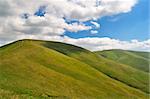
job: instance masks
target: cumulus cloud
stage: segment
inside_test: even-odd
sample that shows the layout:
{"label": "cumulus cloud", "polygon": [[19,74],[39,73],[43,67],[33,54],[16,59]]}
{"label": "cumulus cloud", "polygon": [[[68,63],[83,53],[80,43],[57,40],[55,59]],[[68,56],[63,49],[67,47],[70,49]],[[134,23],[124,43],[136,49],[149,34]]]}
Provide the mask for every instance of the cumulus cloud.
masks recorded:
{"label": "cumulus cloud", "polygon": [[116,39],[106,38],[102,38],[94,37],[92,38],[88,37],[90,38],[86,38],[72,39],[68,39],[68,37],[66,41],[69,43],[70,41],[72,45],[73,44],[83,47],[92,51],[102,50],[115,49],[133,50],[144,51],[150,51],[149,48],[150,50],[150,38],[149,40],[141,41],[141,42],[137,40],[125,41],[118,40]]}
{"label": "cumulus cloud", "polygon": [[[84,22],[90,20],[95,20],[104,16],[114,15],[120,13],[124,13],[129,12],[132,8],[137,2],[136,0],[37,0],[0,0],[0,31],[1,38],[10,34],[15,35],[30,34],[37,34],[42,33],[40,34],[55,35],[63,35],[65,31],[77,32],[79,31],[91,29],[93,27],[87,26],[82,22]],[[44,17],[34,16],[35,12],[42,6],[45,6],[45,13],[46,13]],[[81,23],[75,23],[69,24],[65,21],[68,20],[72,20],[75,19],[79,21]],[[92,21],[91,23],[95,25],[98,29],[101,26],[97,23]],[[21,16],[26,14],[25,18],[21,17]]]}
{"label": "cumulus cloud", "polygon": [[[150,44],[150,40],[145,41],[141,42],[136,40],[128,41],[122,41],[114,39],[106,38],[85,38],[75,39],[68,37],[61,37],[61,35],[64,35],[65,31],[76,32],[86,30],[90,30],[91,28],[91,33],[96,34],[97,32],[98,31],[93,31],[91,26],[87,26],[84,22],[89,21],[97,28],[100,28],[100,24],[95,22],[97,19],[106,16],[110,16],[122,13],[126,13],[130,11],[134,7],[137,2],[137,0],[37,0],[0,0],[0,44],[2,45],[14,40],[26,38],[36,39],[53,40],[61,41],[73,44],[92,50],[119,49],[131,49],[145,50],[149,48]],[[41,6],[45,6],[45,15],[43,16],[39,16],[35,15],[35,12],[37,12]],[[73,20],[78,20],[78,22],[71,23],[67,23],[66,21],[70,21]]]}
{"label": "cumulus cloud", "polygon": [[[142,51],[146,51],[150,52],[150,39],[143,41],[134,40],[128,41],[124,41],[116,39],[108,38],[109,37],[102,38],[94,37],[82,38],[76,39],[65,36],[64,37],[58,36],[52,36],[38,35],[34,36],[36,35],[22,35],[16,38],[19,39],[25,39],[27,38],[32,39],[49,40],[62,42],[71,44],[82,47],[91,51],[99,51],[113,49],[120,49],[127,50]],[[1,42],[1,45],[8,43],[8,41],[6,42]]]}
{"label": "cumulus cloud", "polygon": [[[145,51],[150,51],[150,39],[143,41],[134,40],[128,41],[123,41],[116,39],[106,38],[108,37],[103,38],[93,37],[83,38],[75,39],[67,37],[66,36],[63,40],[63,42],[70,43],[75,45],[80,46],[89,50],[94,51],[104,50],[113,49],[117,49],[130,50]],[[62,41],[62,40],[63,39],[59,40]]]}

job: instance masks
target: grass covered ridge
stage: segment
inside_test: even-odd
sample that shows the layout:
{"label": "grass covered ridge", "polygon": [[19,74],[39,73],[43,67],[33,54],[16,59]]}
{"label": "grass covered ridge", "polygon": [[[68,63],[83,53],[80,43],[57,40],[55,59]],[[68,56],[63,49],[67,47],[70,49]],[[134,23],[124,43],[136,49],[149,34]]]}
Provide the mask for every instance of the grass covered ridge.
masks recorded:
{"label": "grass covered ridge", "polygon": [[131,66],[134,68],[138,69],[139,70],[146,71],[144,72],[149,72],[149,62],[150,64],[149,55],[150,53],[146,52],[138,52],[134,51],[118,50],[108,50],[104,51],[101,51],[95,52],[105,58],[116,61],[117,62]]}
{"label": "grass covered ridge", "polygon": [[[148,90],[146,89],[147,85],[146,80],[148,82],[147,73],[138,70],[129,66],[115,63],[115,62],[108,60],[102,57],[100,57],[96,54],[82,48],[67,44],[57,42],[30,40],[21,40],[5,46],[0,48],[0,90],[0,97],[6,98],[13,97],[17,97],[21,99],[22,97],[29,98],[37,98],[41,99],[42,98],[79,99],[97,99],[102,98],[104,99],[109,98],[113,99],[120,98],[118,99],[124,98],[128,99],[131,98],[140,99],[144,99],[148,98]],[[120,69],[121,74],[115,73],[114,69],[110,68],[110,66]],[[133,76],[131,80],[126,73],[128,68],[129,73],[133,73]],[[135,82],[133,84],[132,81],[133,78]],[[139,79],[136,75],[140,75]],[[121,72],[124,70],[126,72]],[[145,89],[143,90],[139,88]]]}

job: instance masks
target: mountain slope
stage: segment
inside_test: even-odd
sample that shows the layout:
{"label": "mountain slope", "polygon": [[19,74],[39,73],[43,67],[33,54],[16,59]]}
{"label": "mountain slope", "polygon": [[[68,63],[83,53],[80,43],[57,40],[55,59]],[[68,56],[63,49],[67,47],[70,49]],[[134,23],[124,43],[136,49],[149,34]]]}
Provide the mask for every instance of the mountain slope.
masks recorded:
{"label": "mountain slope", "polygon": [[[48,97],[55,98],[79,98],[83,99],[102,98],[127,98],[125,99],[132,98],[141,98],[143,99],[147,97],[145,93],[135,88],[130,87],[125,84],[111,78],[89,65],[84,62],[78,60],[74,58],[68,56],[53,49],[46,47],[45,44],[49,43],[49,47],[51,42],[38,41],[28,40],[21,40],[8,45],[4,46],[0,48],[0,89],[4,91],[0,91],[0,95],[6,94],[8,93],[8,98],[13,92],[20,97],[25,96],[23,97],[38,98],[50,98]],[[79,47],[80,49],[86,52],[90,52]],[[57,44],[58,48],[65,49]],[[5,98],[5,95],[0,97]],[[71,46],[70,44],[66,46]],[[77,53],[76,51],[72,53]]]}
{"label": "mountain slope", "polygon": [[149,72],[149,62],[150,64],[149,57],[149,53],[147,52],[137,52],[133,51],[117,50],[106,50],[108,51],[103,51],[95,52],[98,54],[108,59],[110,59],[120,63],[132,66],[134,68],[145,71],[145,72]]}
{"label": "mountain slope", "polygon": [[102,72],[107,75],[122,82],[127,84],[128,85],[139,89],[147,93],[149,93],[149,81],[148,83],[149,74],[145,72],[141,71],[131,67],[131,66],[126,65],[118,63],[114,61],[112,61],[101,56],[97,55],[97,53],[93,53],[85,49],[81,48],[75,46],[62,43],[54,42],[49,42],[42,44],[47,47],[55,50],[68,56],[72,57],[89,65],[101,72]]}

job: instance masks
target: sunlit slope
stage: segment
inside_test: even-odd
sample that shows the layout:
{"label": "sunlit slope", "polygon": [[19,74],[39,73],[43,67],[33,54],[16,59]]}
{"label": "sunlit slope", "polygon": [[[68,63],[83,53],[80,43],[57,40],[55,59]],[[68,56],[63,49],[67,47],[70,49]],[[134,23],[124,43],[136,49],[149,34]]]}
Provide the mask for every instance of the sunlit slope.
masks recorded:
{"label": "sunlit slope", "polygon": [[46,43],[42,44],[48,48],[50,48],[62,53],[69,56],[74,58],[87,64],[91,66],[101,72],[102,72],[107,75],[128,85],[129,86],[131,86],[141,90],[147,93],[149,93],[149,85],[148,80],[149,74],[147,73],[134,68],[133,68],[130,66],[118,63],[119,62],[112,61],[103,57],[96,53],[91,52],[85,49],[71,45],[66,44],[62,43],[54,42],[48,42]]}
{"label": "sunlit slope", "polygon": [[[39,99],[48,97],[55,98],[74,98],[87,99],[98,98],[96,99],[105,98],[127,98],[125,99],[132,98],[137,98],[142,99],[146,98],[146,94],[143,92],[134,88],[127,86],[127,85],[110,78],[89,65],[76,59],[69,57],[61,53],[47,47],[43,46],[46,42],[41,41],[23,40],[24,41],[19,41],[9,45],[0,48],[0,57],[0,89],[3,91],[0,91],[0,95],[2,98],[14,96],[21,98],[22,97],[39,98]],[[11,93],[16,93],[14,94]]]}
{"label": "sunlit slope", "polygon": [[[39,97],[34,97],[27,94],[20,94],[13,92],[15,91],[10,91],[2,89],[0,89],[0,99],[35,99]],[[41,97],[40,96],[40,98],[41,98]],[[44,98],[44,97],[43,96],[43,98]]]}
{"label": "sunlit slope", "polygon": [[107,51],[103,51],[95,52],[98,54],[104,57],[115,61],[123,64],[129,65],[137,69],[142,70],[146,72],[150,71],[149,70],[149,62],[150,64],[149,55],[150,53],[146,52],[137,52],[133,51],[119,50],[105,50]]}

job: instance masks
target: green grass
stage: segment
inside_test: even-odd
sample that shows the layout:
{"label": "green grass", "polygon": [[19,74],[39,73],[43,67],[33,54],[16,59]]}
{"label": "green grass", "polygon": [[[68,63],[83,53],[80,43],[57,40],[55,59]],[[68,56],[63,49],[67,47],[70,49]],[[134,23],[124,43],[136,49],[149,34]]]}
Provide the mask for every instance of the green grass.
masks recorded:
{"label": "green grass", "polygon": [[[73,45],[63,44],[65,43],[51,42],[47,42],[43,44],[41,44],[48,48],[53,49],[59,52],[76,59],[85,63],[91,66],[101,72],[112,78],[122,82],[128,85],[129,86],[131,86],[141,90],[147,93],[149,93],[149,81],[148,83],[149,78],[149,74],[147,73],[132,67],[128,65],[121,64],[118,62],[110,60],[99,55],[99,53],[95,52],[94,53],[82,48],[77,47]],[[145,66],[145,64],[141,65],[144,66]],[[136,62],[135,60],[133,63]]]}
{"label": "green grass", "polygon": [[134,68],[145,71],[145,72],[149,72],[149,62],[150,64],[149,55],[150,53],[146,52],[137,52],[133,51],[119,50],[109,50],[105,51],[95,52],[102,56],[108,59],[110,59],[120,63],[128,65],[133,67]]}
{"label": "green grass", "polygon": [[[114,79],[99,69],[93,66],[95,64],[91,65],[87,62],[89,57],[94,58],[95,54],[87,50],[71,45],[61,43],[57,42],[50,42],[30,40],[21,40],[8,45],[4,46],[0,48],[0,90],[0,98],[18,97],[16,98],[21,99],[23,97],[26,99],[38,98],[41,99],[49,98],[56,99],[108,99],[137,99],[148,99],[148,94],[140,90],[128,85],[125,83]],[[140,74],[139,76],[143,76],[139,84],[144,83],[143,79],[147,80],[145,75]],[[83,54],[84,61],[79,59]],[[89,55],[86,61],[85,55]],[[84,53],[92,53],[92,55],[86,54]],[[100,61],[97,56],[98,61]],[[107,65],[101,64],[100,65]],[[134,77],[131,78],[134,79]],[[92,61],[95,62],[97,61]]]}
{"label": "green grass", "polygon": [[26,98],[34,99],[34,97],[26,95],[22,95],[24,94],[20,95],[13,92],[8,91],[6,90],[0,89],[0,99],[19,99],[17,98],[22,99],[28,99]]}

